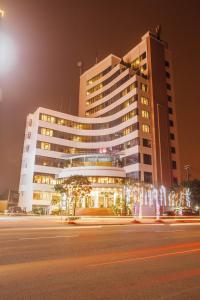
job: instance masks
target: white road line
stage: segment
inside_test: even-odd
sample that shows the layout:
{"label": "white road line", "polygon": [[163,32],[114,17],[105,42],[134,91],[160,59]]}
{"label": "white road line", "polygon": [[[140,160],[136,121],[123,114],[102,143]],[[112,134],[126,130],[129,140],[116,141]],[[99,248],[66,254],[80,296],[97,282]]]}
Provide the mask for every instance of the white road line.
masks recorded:
{"label": "white road line", "polygon": [[162,257],[178,255],[179,254],[185,254],[189,253],[198,252],[200,251],[200,248],[196,248],[198,249],[185,250],[183,251],[171,252],[155,255],[143,257],[135,258],[125,259],[108,262],[106,262],[95,264],[91,264],[90,267],[95,267],[99,266],[115,264],[119,263],[123,263],[135,261],[139,261],[151,259]]}
{"label": "white road line", "polygon": [[152,232],[159,232],[160,234],[160,232],[164,233],[167,232],[165,233],[174,232],[181,232],[186,231],[182,229],[180,230],[156,230]]}
{"label": "white road line", "polygon": [[16,239],[20,241],[25,240],[31,240],[46,239],[50,239],[65,238],[71,238],[80,236],[78,235],[72,235],[70,236],[55,236],[51,237],[53,236],[49,237],[43,237],[45,236],[41,237],[34,237],[22,238]]}
{"label": "white road line", "polygon": [[200,223],[178,223],[176,224],[168,224],[171,226],[200,226]]}
{"label": "white road line", "polygon": [[69,227],[65,226],[67,227],[62,226],[64,227],[29,227],[31,228],[27,227],[23,228],[25,227],[5,228],[0,228],[0,231],[16,231],[21,230],[25,231],[38,230],[66,230],[83,229],[87,229],[102,228],[102,226],[100,225],[91,226],[93,225],[89,226],[79,226],[75,225],[77,226]]}

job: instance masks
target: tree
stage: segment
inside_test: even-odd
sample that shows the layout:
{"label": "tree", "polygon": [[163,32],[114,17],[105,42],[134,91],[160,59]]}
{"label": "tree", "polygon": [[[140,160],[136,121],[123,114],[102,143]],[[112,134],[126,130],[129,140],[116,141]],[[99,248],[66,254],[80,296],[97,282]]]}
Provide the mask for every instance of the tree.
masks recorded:
{"label": "tree", "polygon": [[55,200],[54,198],[51,202],[51,204],[55,205],[59,204],[59,211],[61,211],[61,203],[63,194],[64,195],[66,195],[67,191],[63,186],[62,184],[57,184],[54,186],[54,190],[61,195],[61,196],[58,201],[58,199]]}
{"label": "tree", "polygon": [[62,194],[66,194],[68,203],[68,208],[69,206],[70,202],[71,203],[73,207],[73,212],[74,216],[76,212],[77,203],[82,199],[87,197],[90,193],[92,189],[91,185],[87,178],[87,177],[80,175],[73,175],[75,176],[71,176],[65,180],[64,181],[62,184],[56,185],[55,185],[54,189]]}
{"label": "tree", "polygon": [[200,180],[195,179],[191,181],[184,181],[182,184],[183,187],[189,188],[191,193],[190,197],[191,203],[191,205],[194,209],[196,206],[200,206]]}

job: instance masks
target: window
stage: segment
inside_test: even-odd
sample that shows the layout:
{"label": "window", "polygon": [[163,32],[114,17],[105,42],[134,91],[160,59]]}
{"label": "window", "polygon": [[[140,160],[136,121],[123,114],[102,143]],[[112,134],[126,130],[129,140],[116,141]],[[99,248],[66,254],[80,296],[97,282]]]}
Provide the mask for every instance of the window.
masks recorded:
{"label": "window", "polygon": [[169,78],[170,78],[170,73],[168,72],[166,72],[166,77]]}
{"label": "window", "polygon": [[177,169],[177,166],[176,161],[172,161],[172,169]]}
{"label": "window", "polygon": [[141,180],[141,172],[139,171],[135,171],[133,172],[127,173],[127,177],[129,178],[133,178],[132,179],[137,181]]}
{"label": "window", "polygon": [[169,94],[167,97],[169,102],[172,102],[172,98]]}
{"label": "window", "polygon": [[169,126],[172,127],[174,126],[174,122],[171,120],[169,120]]}
{"label": "window", "polygon": [[165,61],[165,66],[167,67],[171,66],[170,65],[169,61]]}
{"label": "window", "polygon": [[149,118],[149,112],[144,110],[142,110],[142,117],[145,118]]}
{"label": "window", "polygon": [[149,104],[149,100],[145,97],[141,96],[141,104],[148,105]]}
{"label": "window", "polygon": [[146,84],[142,83],[141,84],[141,89],[143,92],[147,92],[148,89]]}
{"label": "window", "polygon": [[178,185],[178,179],[175,177],[173,177],[173,183],[174,185]]}
{"label": "window", "polygon": [[55,123],[56,120],[55,117],[49,116],[50,115],[41,114],[41,120],[46,122]]}
{"label": "window", "polygon": [[142,124],[142,131],[148,133],[150,132],[150,126],[146,124]]}
{"label": "window", "polygon": [[57,124],[60,125],[65,125],[65,120],[61,119],[57,119]]}
{"label": "window", "polygon": [[141,54],[140,59],[141,60],[145,59],[146,57],[146,52],[145,52]]}
{"label": "window", "polygon": [[41,142],[41,149],[46,150],[50,150],[50,144],[49,143]]}
{"label": "window", "polygon": [[146,147],[151,148],[151,140],[147,139],[143,139],[143,147]]}
{"label": "window", "polygon": [[135,153],[135,154],[128,156],[127,156],[122,159],[123,162],[123,166],[131,165],[133,164],[140,163],[140,155],[139,153]]}
{"label": "window", "polygon": [[175,135],[172,133],[170,133],[170,138],[171,140],[175,140]]}
{"label": "window", "polygon": [[145,64],[140,67],[140,71],[143,72],[147,69],[147,64]]}
{"label": "window", "polygon": [[152,183],[152,173],[150,172],[144,172],[144,182],[148,183]]}
{"label": "window", "polygon": [[171,147],[171,153],[175,154],[176,152],[176,151],[175,147]]}
{"label": "window", "polygon": [[51,136],[53,136],[53,130],[51,129],[45,128],[41,128],[41,131],[40,131],[42,135]]}
{"label": "window", "polygon": [[170,107],[168,107],[168,112],[169,114],[173,114],[173,109]]}
{"label": "window", "polygon": [[171,86],[168,82],[166,85],[166,86],[168,90],[171,90]]}
{"label": "window", "polygon": [[151,165],[152,164],[151,155],[147,154],[143,154],[143,163],[146,164]]}
{"label": "window", "polygon": [[140,58],[139,57],[137,58],[131,63],[131,67],[135,69],[137,69],[139,66],[140,62]]}

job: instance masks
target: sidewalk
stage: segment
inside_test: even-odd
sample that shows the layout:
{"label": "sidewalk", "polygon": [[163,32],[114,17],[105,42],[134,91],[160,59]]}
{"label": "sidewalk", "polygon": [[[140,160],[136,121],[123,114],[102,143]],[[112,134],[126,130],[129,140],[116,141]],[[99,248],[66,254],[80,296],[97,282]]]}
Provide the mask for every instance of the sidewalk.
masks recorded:
{"label": "sidewalk", "polygon": [[101,217],[93,217],[87,216],[89,217],[83,216],[85,217],[78,217],[78,218],[74,220],[72,219],[67,220],[66,218],[66,223],[69,224],[82,226],[80,225],[116,225],[143,224],[165,224],[186,223],[200,223],[200,217],[193,217],[165,218],[161,218],[158,220],[155,218],[149,218],[151,217],[144,218],[146,217],[142,218],[136,217],[138,218],[130,217]]}

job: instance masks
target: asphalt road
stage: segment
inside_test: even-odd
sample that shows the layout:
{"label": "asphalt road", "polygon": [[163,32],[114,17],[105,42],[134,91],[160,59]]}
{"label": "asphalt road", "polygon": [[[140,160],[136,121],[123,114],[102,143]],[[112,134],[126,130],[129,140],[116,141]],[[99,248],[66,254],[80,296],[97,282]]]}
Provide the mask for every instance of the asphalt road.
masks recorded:
{"label": "asphalt road", "polygon": [[139,300],[152,299],[169,299],[180,300],[200,299],[200,225],[196,224],[162,225],[141,225],[87,226],[83,227],[60,224],[60,219],[56,218],[9,217],[5,218],[0,217],[0,300],[53,299],[87,300],[94,299],[104,300],[111,299],[135,299]]}

